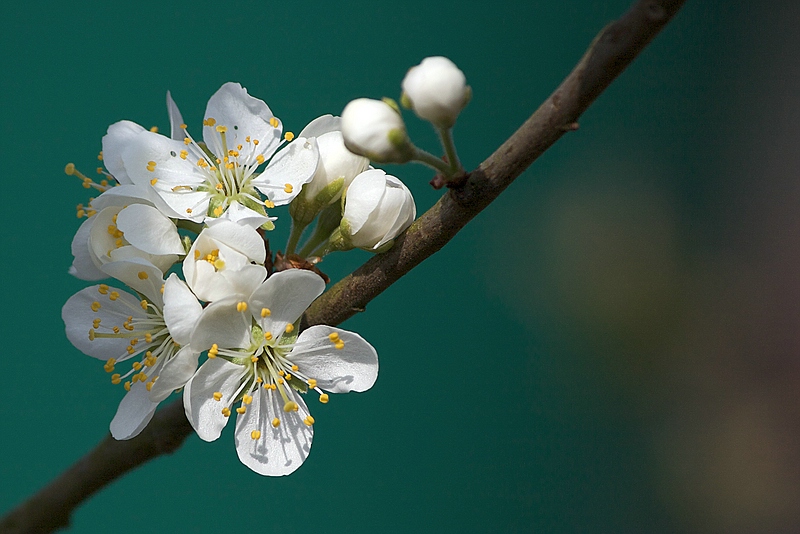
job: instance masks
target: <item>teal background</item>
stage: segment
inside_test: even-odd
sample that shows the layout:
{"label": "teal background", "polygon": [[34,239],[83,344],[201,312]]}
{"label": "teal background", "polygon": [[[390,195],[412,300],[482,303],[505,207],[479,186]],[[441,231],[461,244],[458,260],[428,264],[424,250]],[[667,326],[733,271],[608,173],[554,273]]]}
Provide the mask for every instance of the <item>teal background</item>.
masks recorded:
{"label": "teal background", "polygon": [[[192,435],[178,452],[145,465],[94,496],[74,514],[73,532],[460,532],[786,532],[800,528],[800,414],[798,397],[800,338],[799,97],[797,2],[689,2],[674,21],[582,118],[580,130],[565,137],[442,250],[379,297],[344,327],[360,332],[379,352],[381,368],[377,385],[367,393],[338,396],[314,409],[316,432],[312,454],[301,469],[287,478],[262,478],[238,463],[230,430],[210,445]],[[199,2],[14,3],[4,9],[2,127],[6,217],[2,234],[5,291],[0,511],[9,510],[74,462],[104,436],[121,396],[98,362],[76,351],[65,338],[59,310],[70,295],[87,285],[67,275],[76,204],[88,200],[80,182],[62,172],[67,161],[92,174],[107,125],[124,118],[169,131],[163,96],[170,88],[190,129],[198,134],[207,99],[224,82],[237,80],[268,105],[295,134],[319,114],[338,113],[351,98],[397,96],[404,72],[427,55],[447,55],[464,71],[475,95],[454,129],[464,166],[472,169],[517,128],[573,67],[598,30],[627,9],[628,1],[389,2]],[[409,185],[421,214],[439,198],[422,166],[389,168]],[[322,267],[337,280],[368,257],[355,252],[327,258]],[[417,145],[437,151],[431,128],[407,112],[407,125]],[[276,209],[280,218],[272,247],[281,249],[289,214]]]}

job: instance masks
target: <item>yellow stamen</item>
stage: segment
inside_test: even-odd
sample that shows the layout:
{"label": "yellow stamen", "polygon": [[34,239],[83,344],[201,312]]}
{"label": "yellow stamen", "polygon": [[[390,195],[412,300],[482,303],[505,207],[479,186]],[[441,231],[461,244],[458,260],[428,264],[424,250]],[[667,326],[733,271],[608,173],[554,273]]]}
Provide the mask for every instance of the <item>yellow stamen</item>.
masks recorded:
{"label": "yellow stamen", "polygon": [[143,271],[139,271],[137,274],[138,278],[141,280],[145,280],[149,278],[149,276],[147,272]]}
{"label": "yellow stamen", "polygon": [[316,388],[317,384],[317,380],[312,378],[308,380],[308,386],[313,389]]}
{"label": "yellow stamen", "polygon": [[111,380],[112,384],[119,384],[121,381],[121,375],[117,373],[116,373],[112,375]]}
{"label": "yellow stamen", "polygon": [[270,125],[274,128],[276,128],[279,126],[279,122],[277,118],[275,117],[271,117],[269,120]]}
{"label": "yellow stamen", "polygon": [[308,415],[303,421],[307,426],[311,426],[313,425],[315,421],[313,417],[310,415]]}
{"label": "yellow stamen", "polygon": [[257,440],[258,439],[261,437],[261,432],[258,430],[253,430],[251,433],[251,437],[253,440]]}
{"label": "yellow stamen", "polygon": [[286,333],[291,333],[294,329],[294,325],[290,323],[286,325],[285,330]]}
{"label": "yellow stamen", "polygon": [[284,412],[288,413],[293,411],[297,412],[299,408],[298,404],[293,401],[288,401],[284,406],[283,408]]}
{"label": "yellow stamen", "polygon": [[215,401],[219,401],[222,399],[223,395],[221,392],[214,392],[213,395],[213,397]]}
{"label": "yellow stamen", "polygon": [[327,403],[329,402],[329,398],[328,394],[324,393],[320,395],[319,400],[322,403]]}
{"label": "yellow stamen", "polygon": [[286,183],[284,189],[284,190],[287,194],[291,194],[293,192],[293,188],[292,184]]}
{"label": "yellow stamen", "polygon": [[240,312],[244,312],[246,311],[248,307],[246,302],[244,301],[239,301],[241,302],[237,303],[237,311]]}
{"label": "yellow stamen", "polygon": [[236,412],[241,415],[246,413],[246,408],[245,406],[241,406],[236,409]]}
{"label": "yellow stamen", "polygon": [[253,399],[253,397],[247,394],[245,394],[242,399],[242,402],[247,405],[251,404]]}
{"label": "yellow stamen", "polygon": [[222,409],[221,412],[224,417],[229,417],[231,414],[230,408],[226,407]]}
{"label": "yellow stamen", "polygon": [[273,419],[271,423],[274,428],[278,428],[280,425],[280,421],[277,417]]}
{"label": "yellow stamen", "polygon": [[262,318],[264,318],[271,315],[271,311],[267,308],[262,308],[261,312],[260,313]]}

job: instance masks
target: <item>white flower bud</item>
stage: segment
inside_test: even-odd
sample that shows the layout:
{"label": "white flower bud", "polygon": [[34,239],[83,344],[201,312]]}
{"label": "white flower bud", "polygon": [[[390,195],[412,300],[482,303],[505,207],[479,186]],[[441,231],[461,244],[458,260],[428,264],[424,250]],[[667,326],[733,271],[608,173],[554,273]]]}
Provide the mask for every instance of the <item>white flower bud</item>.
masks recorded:
{"label": "white flower bud", "polygon": [[469,101],[471,97],[471,89],[466,84],[466,80],[462,71],[449,59],[441,56],[427,57],[417,66],[411,68],[406,75],[402,83],[404,105],[412,108],[419,117],[430,122],[436,126],[443,129],[451,128],[455,124],[456,118]]}
{"label": "white flower bud", "polygon": [[331,131],[316,138],[320,157],[316,172],[311,181],[303,186],[303,195],[308,199],[312,200],[338,180],[343,180],[337,192],[330,198],[325,199],[327,204],[333,203],[340,198],[342,190],[348,187],[356,176],[367,169],[369,165],[369,160],[353,153],[346,148],[341,131]]}
{"label": "white flower bud", "polygon": [[351,246],[375,251],[398,236],[402,232],[411,225],[416,215],[416,209],[412,195],[406,186],[398,179],[379,169],[372,169],[359,174],[352,182],[345,195],[345,204],[343,217],[340,227],[341,233]]}
{"label": "white flower bud", "polygon": [[345,145],[352,152],[366,157],[373,161],[383,163],[404,163],[411,160],[413,153],[413,148],[408,137],[403,119],[397,109],[385,101],[362,98],[349,102],[342,113],[342,133]]}

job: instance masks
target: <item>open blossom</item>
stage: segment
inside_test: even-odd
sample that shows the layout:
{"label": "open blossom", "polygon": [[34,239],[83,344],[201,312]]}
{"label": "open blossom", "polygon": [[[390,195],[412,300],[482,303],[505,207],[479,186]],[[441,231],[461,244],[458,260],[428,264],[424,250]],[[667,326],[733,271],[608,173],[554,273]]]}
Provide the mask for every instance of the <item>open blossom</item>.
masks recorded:
{"label": "open blossom", "polygon": [[[263,215],[271,207],[288,203],[298,194],[302,185],[310,180],[316,170],[318,155],[315,143],[300,137],[275,154],[283,142],[281,124],[264,102],[251,96],[237,83],[226,83],[209,99],[203,123],[203,148],[184,128],[185,138],[178,141],[149,131],[140,131],[131,137],[121,153],[121,166],[132,183],[153,188],[171,210],[170,216],[201,222],[208,217],[220,217],[233,204],[241,204]],[[259,175],[258,168],[270,158],[270,162]],[[173,102],[172,117],[178,111]],[[287,133],[285,140],[291,141],[292,135]],[[259,192],[268,197],[263,201]]]}
{"label": "open blossom", "polygon": [[411,107],[419,117],[432,123],[437,127],[447,129],[453,126],[460,112],[467,104],[471,97],[471,89],[466,84],[466,79],[463,73],[450,59],[441,56],[427,57],[418,65],[410,69],[402,82],[403,96],[403,102]]}
{"label": "open blossom", "polygon": [[379,169],[372,169],[362,173],[354,179],[346,194],[344,211],[340,227],[342,237],[347,245],[375,251],[391,241],[412,224],[416,215],[416,207],[410,191],[400,180]]}
{"label": "open blossom", "polygon": [[[116,439],[129,439],[138,435],[151,419],[159,402],[167,397],[174,389],[182,387],[195,371],[200,352],[193,349],[189,344],[194,325],[202,310],[201,305],[174,273],[164,284],[163,305],[160,292],[161,280],[156,284],[139,283],[136,290],[150,297],[142,300],[122,290],[103,284],[88,287],[75,294],[65,303],[62,312],[68,338],[77,348],[86,354],[105,361],[104,369],[109,373],[113,384],[123,384],[126,393],[109,428]],[[139,279],[146,281],[150,275],[159,272],[142,260],[135,260],[130,268],[138,269]],[[127,372],[116,372],[117,366],[129,360],[134,360]]]}
{"label": "open blossom", "polygon": [[235,432],[236,449],[241,462],[262,475],[286,475],[297,469],[307,457],[312,443],[314,420],[302,397],[313,389],[323,404],[329,401],[328,393],[369,390],[377,378],[378,362],[374,348],[357,334],[328,326],[314,326],[297,335],[296,323],[306,308],[324,290],[324,282],[311,271],[291,269],[273,274],[245,301],[229,298],[214,302],[205,308],[194,330],[191,341],[193,348],[208,349],[209,358],[185,386],[184,403],[187,417],[202,440],[216,440],[234,411],[238,414]]}

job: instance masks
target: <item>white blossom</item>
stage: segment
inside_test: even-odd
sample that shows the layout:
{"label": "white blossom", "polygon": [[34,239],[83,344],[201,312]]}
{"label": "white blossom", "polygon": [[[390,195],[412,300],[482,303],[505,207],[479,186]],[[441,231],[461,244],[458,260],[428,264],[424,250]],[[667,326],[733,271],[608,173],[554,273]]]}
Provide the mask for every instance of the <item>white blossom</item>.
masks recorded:
{"label": "white blossom", "polygon": [[469,101],[471,97],[471,91],[462,72],[450,59],[441,56],[427,57],[418,65],[410,69],[402,82],[403,96],[403,102],[411,107],[419,117],[432,123],[439,128],[448,129],[454,125],[459,114]]}
{"label": "white blossom", "polygon": [[411,160],[413,153],[413,148],[408,137],[405,125],[398,109],[384,101],[364,98],[359,98],[348,103],[342,113],[341,128],[345,146],[353,153],[358,154],[376,162],[389,163],[404,163]]}

